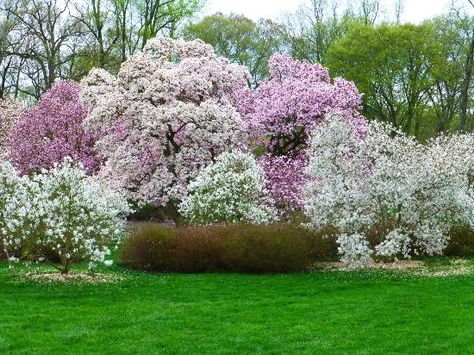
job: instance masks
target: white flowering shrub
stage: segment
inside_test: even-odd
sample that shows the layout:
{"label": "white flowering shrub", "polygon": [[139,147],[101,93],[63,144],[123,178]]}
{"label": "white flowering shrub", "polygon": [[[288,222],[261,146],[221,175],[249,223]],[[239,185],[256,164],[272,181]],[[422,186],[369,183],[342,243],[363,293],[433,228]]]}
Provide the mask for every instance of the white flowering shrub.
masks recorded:
{"label": "white flowering shrub", "polygon": [[13,166],[9,162],[5,161],[0,163],[0,245],[10,261],[18,261],[18,257],[25,239],[29,238],[36,222],[34,217],[31,213],[31,199],[29,198],[28,183],[28,178],[19,176]]}
{"label": "white flowering shrub", "polygon": [[277,210],[273,207],[274,203],[269,197],[265,189],[264,172],[252,155],[240,152],[228,152],[220,154],[214,163],[201,170],[196,179],[189,184],[187,197],[180,205],[180,213],[193,224],[206,224],[222,222],[241,222],[263,224],[274,222],[277,218]]}
{"label": "white flowering shrub", "polygon": [[355,267],[362,267],[369,264],[373,262],[371,255],[370,247],[368,242],[364,235],[363,235],[357,233],[352,235],[343,234],[338,237],[337,242],[339,244],[338,251],[341,256],[341,261],[346,264]]}
{"label": "white flowering shrub", "polygon": [[[422,253],[430,255],[442,253],[447,243],[446,233],[451,226],[462,221],[473,225],[474,200],[472,172],[474,165],[474,135],[443,136],[423,145],[391,127],[379,122],[369,122],[363,130],[359,124],[334,116],[316,128],[312,135],[309,151],[308,182],[304,189],[305,211],[311,227],[318,228],[330,225],[336,227],[345,236],[339,239],[340,251],[344,262],[351,264],[374,257],[405,258]],[[366,237],[370,233],[375,237],[370,248]]]}
{"label": "white flowering shrub", "polygon": [[[18,178],[20,182],[15,189],[11,188],[12,192],[6,204],[8,211],[20,205],[19,211],[2,215],[2,238],[6,249],[12,247],[26,249],[29,258],[49,261],[63,273],[68,273],[72,264],[80,260],[86,260],[92,269],[97,263],[112,264],[107,258],[110,253],[110,247],[116,246],[121,240],[124,233],[125,218],[130,212],[128,203],[121,195],[100,185],[87,176],[83,168],[66,158],[63,162],[49,170],[28,178]],[[48,258],[46,250],[55,252],[60,257],[60,265],[55,265]]]}

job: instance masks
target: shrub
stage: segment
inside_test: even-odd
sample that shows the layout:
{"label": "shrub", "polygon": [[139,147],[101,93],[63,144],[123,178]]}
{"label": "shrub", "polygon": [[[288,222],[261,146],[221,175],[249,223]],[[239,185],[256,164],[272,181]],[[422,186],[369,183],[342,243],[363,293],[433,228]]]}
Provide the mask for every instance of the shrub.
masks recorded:
{"label": "shrub", "polygon": [[468,257],[474,257],[474,231],[469,225],[465,224],[456,226],[450,229],[448,233],[449,239],[448,244],[443,254],[447,256]]}
{"label": "shrub", "polygon": [[180,204],[180,212],[193,224],[206,224],[224,222],[268,223],[276,220],[276,211],[272,207],[273,201],[268,198],[265,184],[264,173],[255,160],[252,155],[239,152],[225,152],[218,156],[214,163],[201,170],[196,179],[189,184],[188,191],[188,197]]}
{"label": "shrub", "polygon": [[302,271],[309,266],[309,245],[298,229],[288,225],[279,225],[265,226],[248,225],[244,226],[229,226],[225,231],[228,235],[222,257],[225,263],[225,270],[233,272],[264,273],[265,272],[277,273],[282,272],[293,272]]}
{"label": "shrub", "polygon": [[438,137],[427,145],[423,145],[392,127],[383,123],[372,121],[362,131],[358,122],[335,116],[317,127],[313,132],[309,150],[308,181],[304,190],[306,216],[310,226],[318,230],[326,226],[335,226],[340,234],[339,240],[340,250],[344,262],[358,265],[370,262],[375,258],[390,259],[408,257],[421,254],[433,255],[442,253],[448,242],[448,230],[454,226],[464,223],[474,226],[474,198],[472,180],[472,168],[474,164],[474,135],[470,134]]}
{"label": "shrub", "polygon": [[316,233],[306,230],[294,225],[245,225],[237,224],[171,228],[156,224],[145,224],[135,230],[130,238],[125,241],[121,253],[120,259],[123,264],[132,268],[148,271],[167,272],[215,272],[219,271],[259,273],[272,272],[292,272],[305,270],[316,257],[322,260],[332,260],[337,254],[337,248],[333,239],[323,237],[325,233]]}
{"label": "shrub", "polygon": [[132,236],[124,241],[121,251],[120,259],[122,263],[132,268],[147,271],[174,271],[170,266],[174,264],[173,257],[174,251],[175,229],[154,223],[147,223],[139,226],[132,231]]}
{"label": "shrub", "polygon": [[[111,264],[107,257],[110,253],[109,247],[119,243],[124,233],[125,216],[130,212],[128,204],[121,195],[106,188],[86,176],[86,171],[69,159],[65,159],[63,163],[32,177],[18,177],[11,165],[2,165],[1,176],[5,194],[1,194],[0,202],[2,209],[0,221],[2,228],[2,243],[8,256],[19,255],[24,258],[35,261],[46,260],[63,273],[68,273],[72,263],[82,260],[89,262],[89,268],[93,268],[96,263]],[[60,266],[54,263],[59,256]]]}

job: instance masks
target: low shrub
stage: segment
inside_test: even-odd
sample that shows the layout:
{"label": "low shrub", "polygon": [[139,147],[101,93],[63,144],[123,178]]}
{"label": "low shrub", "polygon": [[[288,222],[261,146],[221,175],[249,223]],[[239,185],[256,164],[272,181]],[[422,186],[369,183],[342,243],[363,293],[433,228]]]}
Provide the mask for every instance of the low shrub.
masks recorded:
{"label": "low shrub", "polygon": [[148,223],[134,229],[131,236],[123,245],[120,257],[121,263],[131,268],[148,271],[163,272],[215,272],[219,271],[257,273],[271,273],[294,272],[305,270],[315,261],[330,260],[337,258],[337,247],[334,236],[325,237],[330,231],[313,232],[294,225],[286,224],[262,225],[233,224],[192,227],[184,227],[172,228],[157,224]]}
{"label": "low shrub", "polygon": [[223,258],[226,270],[234,272],[262,273],[267,272],[277,273],[282,272],[293,272],[302,271],[310,265],[309,254],[309,240],[305,239],[301,230],[290,225],[271,225],[267,226],[247,225],[238,226],[234,225],[225,227],[225,247],[223,251]]}
{"label": "low shrub", "polygon": [[132,268],[147,271],[171,271],[170,266],[172,263],[172,258],[174,238],[174,231],[172,228],[163,226],[155,223],[149,223],[134,227],[132,233],[132,237],[124,241],[120,257],[122,263]]}

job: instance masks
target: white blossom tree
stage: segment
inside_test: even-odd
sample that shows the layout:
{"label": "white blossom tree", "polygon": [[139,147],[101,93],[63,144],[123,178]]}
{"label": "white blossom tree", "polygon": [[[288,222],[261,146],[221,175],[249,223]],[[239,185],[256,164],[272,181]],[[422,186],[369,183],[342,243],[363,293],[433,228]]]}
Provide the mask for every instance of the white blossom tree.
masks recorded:
{"label": "white blossom tree", "polygon": [[277,211],[274,207],[275,203],[269,196],[269,192],[265,188],[265,174],[252,155],[236,151],[221,154],[214,163],[201,170],[196,179],[190,183],[187,198],[180,204],[180,211],[189,222],[196,224],[206,224],[224,222],[241,222],[261,224],[270,223],[277,220]]}
{"label": "white blossom tree", "polygon": [[[121,193],[104,187],[86,175],[86,171],[67,157],[62,163],[37,175],[19,177],[10,163],[0,164],[0,183],[1,191],[0,204],[2,208],[0,213],[1,241],[8,257],[14,262],[20,256],[35,261],[46,261],[66,275],[72,264],[81,260],[88,262],[91,270],[98,263],[111,264],[111,260],[107,260],[111,246],[118,244],[124,235],[125,220],[130,211],[129,205]],[[48,259],[48,251],[54,251],[59,257],[61,263],[57,264]]]}
{"label": "white blossom tree", "polygon": [[153,203],[158,206],[176,205],[186,196],[186,188],[190,180],[195,177],[200,168],[210,163],[221,153],[246,143],[245,127],[233,104],[234,91],[245,86],[249,74],[246,68],[230,63],[227,59],[216,57],[212,47],[199,40],[186,42],[160,37],[149,41],[142,52],[131,56],[122,66],[116,78],[102,70],[93,70],[83,81],[82,101],[91,109],[85,125],[97,129],[112,127],[98,143],[99,149],[107,161],[100,173],[101,178],[106,182],[125,188],[134,199]]}
{"label": "white blossom tree", "polygon": [[[447,232],[450,227],[462,221],[474,225],[474,194],[472,182],[474,163],[474,135],[441,136],[425,145],[418,143],[412,138],[389,126],[378,122],[369,122],[363,131],[356,122],[334,117],[316,128],[312,135],[309,151],[308,182],[304,190],[306,214],[312,227],[317,228],[329,225],[337,227],[341,234],[339,241],[342,260],[352,264],[364,264],[376,257],[400,258],[423,253],[430,255],[442,253],[447,243]],[[369,233],[376,238],[369,245],[367,239]]]}

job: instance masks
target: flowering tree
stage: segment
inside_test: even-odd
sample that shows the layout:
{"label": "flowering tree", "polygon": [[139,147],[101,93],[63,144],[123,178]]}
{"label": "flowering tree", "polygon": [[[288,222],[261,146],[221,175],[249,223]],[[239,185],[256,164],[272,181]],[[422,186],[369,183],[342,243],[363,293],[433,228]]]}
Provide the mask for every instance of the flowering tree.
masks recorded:
{"label": "flowering tree", "polygon": [[14,100],[4,99],[0,99],[0,160],[8,160],[10,153],[10,135],[18,121],[20,116],[24,110],[23,105],[19,102]]}
{"label": "flowering tree", "polygon": [[27,174],[51,167],[56,163],[61,162],[63,158],[69,156],[82,163],[89,173],[96,171],[101,162],[94,145],[99,134],[92,131],[85,132],[82,126],[83,121],[87,114],[87,110],[79,103],[80,85],[70,81],[60,81],[44,94],[38,104],[30,110],[23,113],[11,135],[11,160],[22,174]]}
{"label": "flowering tree", "polygon": [[91,110],[86,122],[89,128],[113,127],[99,142],[100,151],[108,159],[100,174],[103,180],[125,188],[135,199],[154,203],[158,206],[175,205],[185,196],[188,183],[196,175],[200,168],[210,163],[221,153],[246,142],[244,126],[239,114],[232,105],[233,93],[246,84],[248,73],[243,67],[229,63],[227,59],[217,57],[211,47],[198,40],[190,42],[177,41],[163,37],[148,41],[143,52],[131,56],[122,66],[116,78],[102,70],[93,70],[83,81],[82,100]]}
{"label": "flowering tree", "polygon": [[96,263],[112,264],[106,259],[110,252],[109,247],[118,244],[124,234],[125,218],[130,211],[128,204],[122,195],[103,187],[86,175],[86,171],[67,157],[60,165],[56,165],[51,169],[36,175],[19,177],[10,164],[0,166],[0,179],[4,182],[1,201],[2,207],[0,222],[2,228],[1,238],[7,255],[12,255],[12,251],[22,250],[23,256],[35,260],[47,260],[48,250],[56,252],[60,259],[60,265],[51,264],[63,273],[67,274],[72,263],[85,259],[92,269]]}
{"label": "flowering tree", "polygon": [[[328,70],[320,65],[295,60],[285,55],[274,55],[269,62],[270,79],[261,83],[256,92],[244,91],[241,96],[239,108],[257,142],[265,144],[269,154],[261,159],[269,180],[269,187],[279,207],[289,211],[301,208],[302,204],[300,189],[304,181],[304,168],[306,164],[306,157],[304,151],[307,146],[309,132],[320,123],[327,114],[335,112],[348,119],[356,119],[360,117],[358,111],[361,105],[361,96],[354,84],[340,78],[331,81]],[[288,179],[282,179],[281,176],[288,176]]]}
{"label": "flowering tree", "polygon": [[24,240],[30,238],[31,234],[34,229],[32,226],[37,222],[31,211],[31,205],[28,192],[28,177],[20,177],[11,163],[7,161],[0,162],[0,245],[10,261],[17,261],[17,257],[21,250]]}
{"label": "flowering tree", "polygon": [[[442,253],[447,241],[446,232],[451,226],[462,221],[473,224],[474,194],[472,182],[474,163],[474,135],[465,135],[437,138],[428,145],[423,145],[389,126],[374,121],[367,124],[365,135],[359,134],[355,122],[341,117],[335,117],[317,127],[312,135],[309,151],[309,163],[307,171],[309,179],[304,191],[306,214],[312,227],[317,228],[329,225],[337,227],[341,233],[339,243],[343,261],[353,264],[362,264],[372,261],[373,256],[386,257],[408,257],[415,254],[424,253],[431,255]],[[366,237],[370,233],[376,237],[375,245],[369,245]]]}
{"label": "flowering tree", "polygon": [[196,179],[190,183],[187,198],[180,204],[180,212],[191,222],[197,224],[205,224],[223,222],[269,223],[275,221],[277,213],[272,206],[274,202],[268,198],[265,188],[264,172],[252,155],[239,152],[227,152],[220,155],[214,163],[201,170]]}

